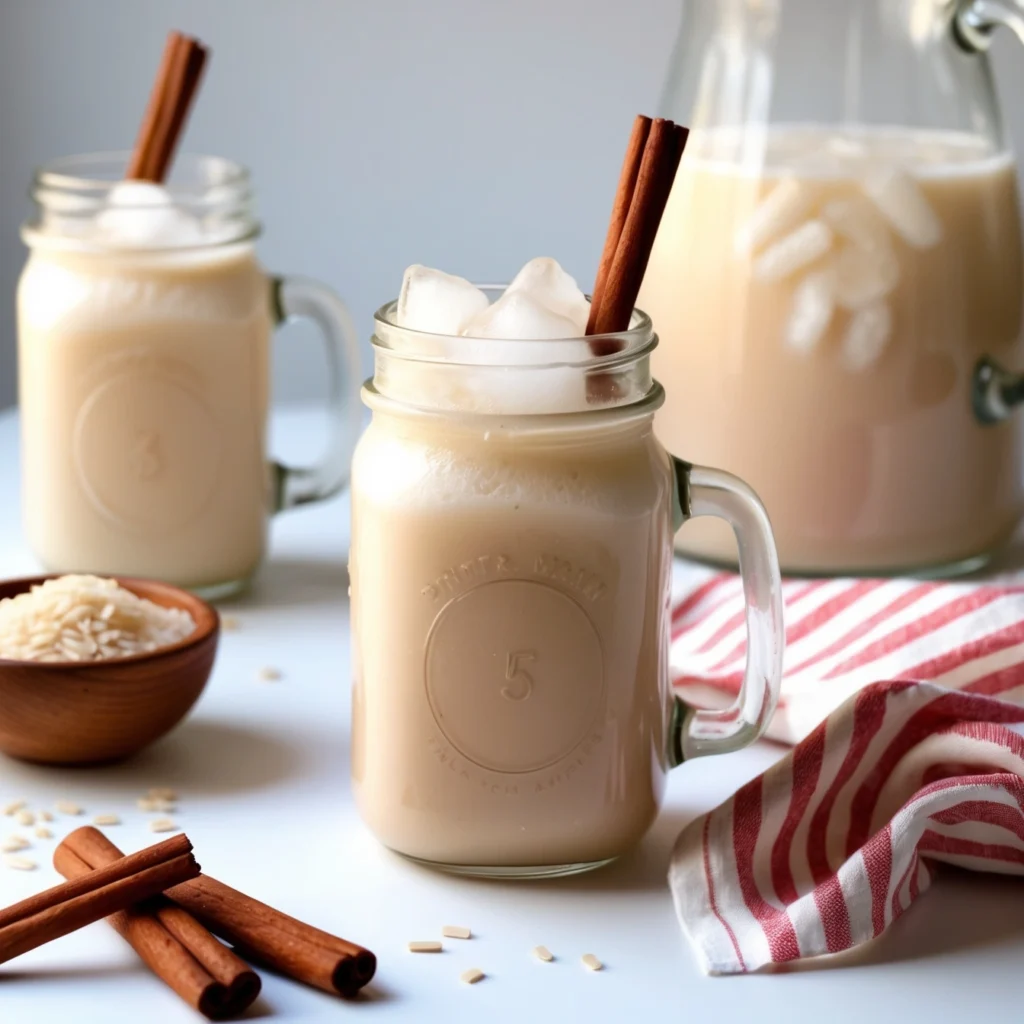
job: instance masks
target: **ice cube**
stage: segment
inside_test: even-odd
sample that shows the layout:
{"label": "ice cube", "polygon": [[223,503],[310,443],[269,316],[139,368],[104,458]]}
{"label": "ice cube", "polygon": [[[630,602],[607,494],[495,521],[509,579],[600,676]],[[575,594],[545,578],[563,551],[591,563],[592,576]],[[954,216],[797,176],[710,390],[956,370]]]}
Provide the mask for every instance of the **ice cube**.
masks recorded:
{"label": "ice cube", "polygon": [[880,301],[859,310],[852,315],[841,342],[840,358],[843,366],[851,372],[862,372],[874,364],[881,356],[889,342],[892,334],[893,322],[891,309],[886,301]]}
{"label": "ice cube", "polygon": [[473,318],[488,308],[489,303],[486,294],[466,279],[416,264],[407,268],[404,275],[397,306],[396,320],[398,325],[412,330],[445,335],[458,335]]}
{"label": "ice cube", "polygon": [[572,321],[575,326],[575,334],[582,335],[585,331],[590,311],[590,306],[575,279],[564,270],[555,259],[547,257],[539,257],[531,260],[521,269],[506,290],[506,294],[519,291],[524,292],[553,312]]}
{"label": "ice cube", "polygon": [[793,177],[788,177],[781,180],[776,186],[755,208],[744,224],[739,228],[735,240],[736,252],[741,255],[755,253],[799,223],[810,211],[814,192],[807,184]]}
{"label": "ice cube", "polygon": [[848,243],[840,251],[835,259],[836,289],[836,298],[843,308],[854,311],[864,308],[888,296],[899,284],[901,273],[898,258],[891,250],[884,248],[873,251]]}
{"label": "ice cube", "polygon": [[820,343],[826,332],[834,314],[836,302],[834,269],[830,266],[806,275],[800,282],[794,291],[790,315],[785,328],[785,342],[790,349],[803,354],[809,353]]}
{"label": "ice cube", "polygon": [[142,247],[183,247],[200,244],[204,239],[200,225],[197,219],[176,205],[170,193],[160,185],[145,181],[127,180],[115,184],[108,194],[105,208],[95,218],[95,230],[98,241],[108,245],[127,248]]}
{"label": "ice cube", "polygon": [[881,166],[872,169],[862,178],[861,186],[866,196],[873,201],[879,211],[892,227],[911,247],[922,250],[934,247],[942,240],[943,232],[941,222],[920,187],[910,175],[896,167]]}
{"label": "ice cube", "polygon": [[855,194],[849,197],[833,200],[825,204],[821,210],[821,217],[837,233],[861,248],[871,251],[892,250],[889,225],[880,214],[875,204],[864,196]]}
{"label": "ice cube", "polygon": [[803,268],[815,262],[829,250],[835,237],[830,227],[818,218],[807,221],[766,250],[754,263],[753,274],[757,280],[767,283],[783,280]]}
{"label": "ice cube", "polygon": [[582,333],[574,321],[549,309],[528,293],[519,290],[505,292],[497,301],[481,312],[464,327],[461,333],[472,338],[514,340],[563,339],[578,338]]}
{"label": "ice cube", "polygon": [[862,142],[849,137],[836,135],[829,137],[826,143],[826,148],[829,153],[840,158],[851,161],[857,161],[863,159],[868,151]]}

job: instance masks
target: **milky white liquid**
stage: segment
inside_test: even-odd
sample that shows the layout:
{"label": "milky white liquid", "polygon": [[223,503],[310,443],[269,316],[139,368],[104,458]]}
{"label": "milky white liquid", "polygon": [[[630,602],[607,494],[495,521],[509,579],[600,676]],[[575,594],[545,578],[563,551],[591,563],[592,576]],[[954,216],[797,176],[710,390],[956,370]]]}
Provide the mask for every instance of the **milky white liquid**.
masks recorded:
{"label": "milky white liquid", "polygon": [[[990,551],[1012,532],[1024,506],[1020,417],[992,428],[979,425],[971,412],[970,387],[975,363],[986,353],[1015,370],[1024,365],[1021,337],[1022,285],[1021,229],[1014,166],[1008,155],[989,155],[982,142],[958,135],[881,131],[844,137],[812,129],[776,129],[768,136],[764,170],[747,170],[725,154],[737,137],[696,136],[680,167],[638,303],[651,316],[661,341],[652,364],[668,395],[655,426],[664,445],[683,458],[727,469],[751,483],[768,508],[784,569],[800,571],[887,570],[951,563]],[[891,321],[882,350],[861,368],[851,369],[842,350],[852,313],[839,309],[809,351],[796,351],[786,342],[797,288],[837,255],[840,238],[819,259],[782,280],[758,280],[757,255],[742,250],[742,236],[757,206],[788,177],[813,193],[802,221],[816,217],[830,202],[864,195],[860,183],[872,169],[893,167],[908,172],[937,220],[939,234],[922,249],[889,230],[898,281],[882,299]],[[735,558],[733,541],[721,524],[701,519],[687,524],[676,538],[681,552],[724,561]]]}
{"label": "milky white liquid", "polygon": [[109,252],[59,246],[36,239],[18,289],[18,318],[24,524],[30,546],[48,571],[139,575],[199,588],[246,580],[263,554],[268,501],[264,443],[268,396],[270,314],[266,281],[248,244],[197,249],[186,254]]}
{"label": "milky white liquid", "polygon": [[434,418],[408,415],[371,397],[375,420],[359,444],[353,465],[352,612],[355,649],[351,776],[361,814],[383,844],[406,855],[445,865],[512,868],[594,863],[616,856],[640,839],[656,815],[663,784],[668,707],[667,622],[671,544],[671,479],[667,457],[652,436],[650,413],[574,429],[518,430],[498,420],[486,434],[450,414]]}

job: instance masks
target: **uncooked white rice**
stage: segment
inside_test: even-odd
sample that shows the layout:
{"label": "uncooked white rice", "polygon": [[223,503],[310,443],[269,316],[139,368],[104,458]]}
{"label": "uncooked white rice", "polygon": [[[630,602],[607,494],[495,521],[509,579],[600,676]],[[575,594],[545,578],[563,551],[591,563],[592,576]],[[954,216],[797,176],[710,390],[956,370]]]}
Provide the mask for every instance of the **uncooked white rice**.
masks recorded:
{"label": "uncooked white rice", "polygon": [[183,609],[162,607],[123,588],[114,580],[85,575],[68,575],[36,585],[28,592],[0,601],[0,658],[49,662],[72,661],[91,661],[126,657],[175,644],[190,635],[196,627],[191,615]]}

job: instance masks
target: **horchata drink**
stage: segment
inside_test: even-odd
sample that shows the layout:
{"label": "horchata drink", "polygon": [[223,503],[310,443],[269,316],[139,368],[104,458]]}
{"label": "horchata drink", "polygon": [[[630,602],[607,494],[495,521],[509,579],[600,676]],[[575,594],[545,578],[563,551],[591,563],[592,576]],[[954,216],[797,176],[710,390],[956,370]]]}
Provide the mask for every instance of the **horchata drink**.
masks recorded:
{"label": "horchata drink", "polygon": [[583,338],[590,307],[574,281],[550,258],[529,262],[506,290],[482,290],[463,279],[418,266],[407,271],[399,299],[378,311],[375,332],[375,375],[363,391],[374,418],[357,447],[352,478],[351,602],[354,638],[352,776],[360,812],[380,841],[398,852],[434,865],[477,874],[558,874],[602,864],[636,843],[655,819],[667,769],[688,753],[709,753],[750,740],[759,727],[738,728],[742,713],[707,730],[700,714],[688,717],[671,695],[667,656],[672,534],[686,514],[728,514],[739,529],[762,579],[752,614],[764,628],[752,645],[760,689],[774,677],[771,537],[757,501],[734,479],[672,461],[653,436],[653,416],[664,396],[648,370],[653,337],[649,318],[634,311],[629,328],[608,338]]}
{"label": "horchata drink", "polygon": [[[358,424],[356,340],[341,302],[325,287],[305,280],[266,277],[254,254],[258,230],[248,173],[236,163],[213,157],[182,157],[167,178],[175,144],[206,53],[197,41],[172,33],[136,148],[131,154],[66,157],[37,171],[32,187],[37,210],[22,232],[30,251],[17,296],[24,525],[30,546],[47,571],[154,577],[219,595],[243,588],[262,559],[269,513],[334,493],[344,482]],[[269,396],[270,335],[275,324],[290,315],[310,315],[323,327],[330,355],[334,431],[325,458],[318,466],[296,471],[266,461],[265,438]],[[352,392],[346,399],[345,364]]]}
{"label": "horchata drink", "polygon": [[[1019,422],[983,427],[971,412],[971,381],[978,359],[987,354],[1012,367],[1021,365],[1022,261],[1015,167],[1010,156],[969,135],[877,129],[846,132],[775,126],[751,160],[743,154],[744,136],[725,129],[694,135],[675,182],[640,296],[661,340],[653,365],[670,395],[655,424],[663,443],[741,475],[756,488],[770,513],[783,566],[794,571],[889,570],[950,564],[989,552],[1014,529],[1024,505],[1019,467],[1023,454]],[[717,560],[735,559],[733,540],[715,523],[693,523],[677,536],[679,551]]]}

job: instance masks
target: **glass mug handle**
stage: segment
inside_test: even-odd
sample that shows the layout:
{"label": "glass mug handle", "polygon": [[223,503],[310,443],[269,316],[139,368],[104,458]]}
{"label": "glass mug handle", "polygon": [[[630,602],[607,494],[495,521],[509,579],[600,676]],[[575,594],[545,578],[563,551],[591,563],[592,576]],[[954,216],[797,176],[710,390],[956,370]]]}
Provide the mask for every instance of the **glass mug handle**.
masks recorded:
{"label": "glass mug handle", "polygon": [[781,684],[784,641],[783,610],[780,570],[772,530],[764,507],[754,492],[736,476],[718,470],[691,465],[672,456],[675,481],[674,530],[693,517],[710,515],[725,519],[735,532],[739,555],[739,567],[746,605],[747,658],[743,681],[735,702],[724,710],[697,710],[675,696],[670,736],[669,762],[673,766],[693,757],[732,752],[750,744],[763,734],[777,706]]}
{"label": "glass mug handle", "polygon": [[289,276],[278,276],[270,278],[272,311],[276,327],[293,319],[309,319],[319,328],[325,345],[328,363],[328,409],[330,422],[327,448],[320,460],[310,466],[290,467],[276,461],[272,463],[272,511],[276,512],[329,498],[340,491],[348,481],[351,461],[358,435],[361,418],[358,389],[361,378],[358,337],[347,307],[329,287],[311,279]]}

